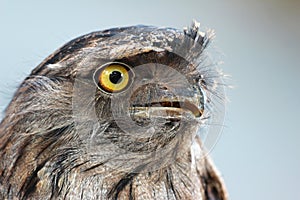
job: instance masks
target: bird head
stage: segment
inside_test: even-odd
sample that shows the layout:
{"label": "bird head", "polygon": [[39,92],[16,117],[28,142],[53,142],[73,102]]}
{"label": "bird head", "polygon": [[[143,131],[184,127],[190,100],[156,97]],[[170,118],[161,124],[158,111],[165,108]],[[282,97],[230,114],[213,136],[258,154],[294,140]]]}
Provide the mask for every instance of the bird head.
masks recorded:
{"label": "bird head", "polygon": [[[101,180],[108,179],[107,188],[114,186],[110,193],[118,193],[122,184],[132,178],[123,176],[160,170],[177,162],[181,159],[186,160],[186,166],[190,165],[193,159],[191,157],[193,144],[210,116],[213,98],[218,97],[222,99],[218,89],[222,83],[220,73],[215,70],[205,51],[213,35],[211,32],[203,33],[199,31],[199,24],[194,23],[191,28],[181,31],[170,28],[159,28],[148,26],[137,26],[111,29],[88,34],[70,41],[47,58],[24,80],[6,111],[6,116],[1,125],[1,132],[9,132],[9,134],[1,134],[0,155],[10,158],[11,164],[0,161],[0,174],[6,174],[11,185],[17,189],[23,197],[28,197],[35,191],[47,191],[47,188],[58,193],[71,185],[67,182],[81,176],[89,177],[95,188],[97,184],[93,178],[100,174]],[[12,170],[16,174],[22,174],[25,176],[13,176]],[[203,153],[200,147],[198,155]]]}

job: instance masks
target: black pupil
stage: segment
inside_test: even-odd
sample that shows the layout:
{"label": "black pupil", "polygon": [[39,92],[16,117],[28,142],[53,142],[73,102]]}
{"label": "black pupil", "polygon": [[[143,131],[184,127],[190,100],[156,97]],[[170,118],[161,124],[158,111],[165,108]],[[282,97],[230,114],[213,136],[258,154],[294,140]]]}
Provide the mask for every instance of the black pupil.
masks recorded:
{"label": "black pupil", "polygon": [[109,78],[110,80],[113,84],[117,84],[121,82],[123,78],[122,73],[118,71],[114,71],[110,74]]}

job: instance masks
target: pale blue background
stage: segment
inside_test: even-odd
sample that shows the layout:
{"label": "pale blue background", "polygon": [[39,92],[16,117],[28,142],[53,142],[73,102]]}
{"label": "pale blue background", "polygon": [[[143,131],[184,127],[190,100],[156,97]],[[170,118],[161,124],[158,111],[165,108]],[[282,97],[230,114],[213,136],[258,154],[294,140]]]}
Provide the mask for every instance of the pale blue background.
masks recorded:
{"label": "pale blue background", "polygon": [[223,174],[232,200],[265,200],[300,199],[300,133],[299,129],[300,95],[300,68],[299,64],[300,56],[300,2],[296,0],[260,0],[196,1],[113,1],[60,1],[56,0],[48,1],[20,1],[0,0],[0,7],[0,105],[2,110],[7,104],[17,86],[26,75],[47,56],[64,43],[75,37],[92,31],[119,26],[142,24],[180,28],[189,25],[192,19],[197,19],[206,27],[215,28],[217,35],[214,46],[220,52],[225,63],[223,67],[225,72],[232,75],[235,89],[229,91],[228,95],[231,100],[228,109],[226,127],[220,140],[213,152],[213,157],[218,167]]}

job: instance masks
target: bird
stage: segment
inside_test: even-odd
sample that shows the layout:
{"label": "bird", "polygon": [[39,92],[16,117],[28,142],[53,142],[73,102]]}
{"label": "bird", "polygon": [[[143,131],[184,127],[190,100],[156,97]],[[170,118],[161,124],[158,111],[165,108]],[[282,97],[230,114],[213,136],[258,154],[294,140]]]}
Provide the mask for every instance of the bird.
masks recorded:
{"label": "bird", "polygon": [[0,199],[10,200],[17,199],[116,199],[127,200],[140,199],[175,200],[179,199],[226,200],[228,196],[222,175],[218,171],[207,153],[201,135],[205,131],[214,112],[215,101],[223,102],[224,98],[218,91],[223,86],[221,73],[209,59],[207,48],[215,36],[212,30],[201,31],[199,22],[194,21],[191,26],[182,30],[172,28],[141,25],[114,28],[93,32],[71,40],[41,62],[25,79],[18,88],[6,109],[0,127]]}

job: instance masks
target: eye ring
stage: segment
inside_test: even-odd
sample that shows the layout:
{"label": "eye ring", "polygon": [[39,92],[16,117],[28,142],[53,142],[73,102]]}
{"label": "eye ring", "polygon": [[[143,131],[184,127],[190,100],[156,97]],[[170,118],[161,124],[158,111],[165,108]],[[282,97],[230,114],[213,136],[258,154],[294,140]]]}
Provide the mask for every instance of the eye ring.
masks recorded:
{"label": "eye ring", "polygon": [[131,85],[133,81],[134,75],[133,71],[131,67],[124,63],[118,62],[109,62],[99,67],[94,73],[93,78],[96,85],[102,92],[110,94],[115,93],[120,93],[126,91]]}

